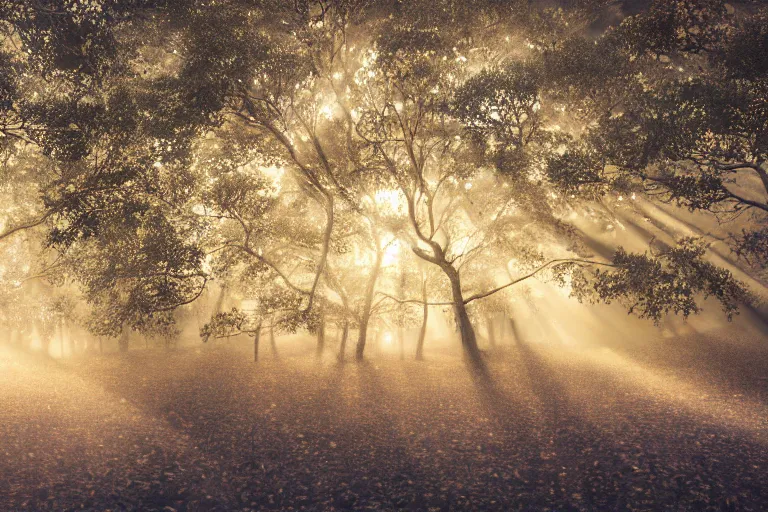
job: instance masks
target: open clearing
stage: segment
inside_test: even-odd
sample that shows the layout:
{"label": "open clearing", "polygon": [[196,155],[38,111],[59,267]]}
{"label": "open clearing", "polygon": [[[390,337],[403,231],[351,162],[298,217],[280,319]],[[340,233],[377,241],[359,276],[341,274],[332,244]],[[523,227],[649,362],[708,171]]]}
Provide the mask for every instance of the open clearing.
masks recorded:
{"label": "open clearing", "polygon": [[5,510],[362,510],[764,510],[768,499],[768,388],[764,373],[768,352],[760,332],[723,330],[643,343],[572,347],[517,343],[490,358],[488,377],[472,376],[458,357],[432,357],[422,363],[383,357],[362,365],[315,361],[309,354],[251,363],[248,344],[233,343],[165,351],[145,350],[65,361],[43,360],[2,349],[0,353],[0,509]]}

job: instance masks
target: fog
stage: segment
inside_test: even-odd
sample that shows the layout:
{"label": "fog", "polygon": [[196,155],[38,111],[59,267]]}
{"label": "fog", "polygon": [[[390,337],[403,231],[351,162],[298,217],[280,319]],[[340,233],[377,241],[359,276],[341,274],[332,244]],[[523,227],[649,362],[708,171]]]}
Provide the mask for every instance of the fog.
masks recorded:
{"label": "fog", "polygon": [[540,511],[762,511],[768,497],[768,328],[768,10],[753,1],[295,0],[139,1],[0,2],[0,510],[209,512],[277,510]]}

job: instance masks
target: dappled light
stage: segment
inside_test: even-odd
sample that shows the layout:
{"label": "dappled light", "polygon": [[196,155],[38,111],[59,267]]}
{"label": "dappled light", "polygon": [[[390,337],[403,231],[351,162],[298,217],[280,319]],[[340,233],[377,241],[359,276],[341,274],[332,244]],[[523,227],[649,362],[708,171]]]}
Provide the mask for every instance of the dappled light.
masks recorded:
{"label": "dappled light", "polygon": [[768,11],[757,1],[300,0],[147,2],[0,0],[0,440],[0,510],[127,510],[168,512],[286,510],[763,511],[768,498],[768,256]]}

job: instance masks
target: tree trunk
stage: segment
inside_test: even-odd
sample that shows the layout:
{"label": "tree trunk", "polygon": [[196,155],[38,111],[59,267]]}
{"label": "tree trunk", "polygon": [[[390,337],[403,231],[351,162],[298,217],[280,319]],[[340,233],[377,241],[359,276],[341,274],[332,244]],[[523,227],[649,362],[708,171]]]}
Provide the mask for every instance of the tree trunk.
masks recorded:
{"label": "tree trunk", "polygon": [[322,356],[324,350],[325,340],[325,319],[323,314],[321,313],[320,323],[318,329],[317,336],[317,340],[316,355],[318,358]]}
{"label": "tree trunk", "polygon": [[356,348],[356,361],[362,361],[364,357],[364,353],[366,345],[368,325],[370,319],[376,283],[378,278],[382,259],[382,251],[379,247],[378,237],[376,238],[377,250],[376,259],[367,284],[366,289],[365,301],[362,312],[358,340]]}
{"label": "tree trunk", "polygon": [[510,328],[511,333],[515,343],[519,343],[521,341],[521,337],[520,333],[517,328],[517,325],[515,321],[512,317],[508,317],[507,321]]}
{"label": "tree trunk", "polygon": [[[451,286],[452,300],[455,319],[465,357],[478,368],[482,365],[481,353],[477,344],[476,335],[468,315],[461,288],[460,272],[446,259],[445,252],[436,242],[421,237],[431,246],[432,255],[417,247],[412,247],[413,252],[422,259],[438,266],[449,279]],[[415,217],[413,201],[409,201],[409,214],[414,228],[419,232],[419,227]]]}
{"label": "tree trunk", "polygon": [[62,330],[65,337],[66,343],[68,347],[70,358],[76,355],[77,348],[75,340],[73,336],[71,336],[69,322],[65,316],[62,320]]}
{"label": "tree trunk", "polygon": [[225,282],[221,287],[221,289],[213,308],[212,315],[210,316],[214,316],[217,314],[222,312],[224,302],[228,291],[228,286]]}
{"label": "tree trunk", "polygon": [[254,333],[254,362],[258,362],[259,347],[261,330],[262,324],[263,323],[259,322]]}
{"label": "tree trunk", "polygon": [[448,275],[451,285],[454,315],[460,335],[463,350],[466,358],[473,363],[478,365],[481,361],[481,354],[478,346],[475,332],[467,312],[464,302],[459,273],[451,266],[446,266],[442,270]]}
{"label": "tree trunk", "polygon": [[129,330],[124,325],[122,329],[121,335],[118,341],[119,349],[122,352],[127,352],[129,347]]}
{"label": "tree trunk", "polygon": [[346,319],[343,324],[342,332],[341,336],[339,352],[338,355],[338,360],[343,363],[345,359],[346,348],[349,328],[349,324]]}
{"label": "tree trunk", "polygon": [[277,350],[276,341],[274,330],[274,324],[272,321],[270,324],[270,329],[269,333],[270,337],[270,345],[273,357],[276,359],[278,358],[278,354]]}
{"label": "tree trunk", "polygon": [[423,360],[423,350],[427,327],[429,310],[427,295],[426,277],[422,277],[422,291],[423,311],[423,317],[418,339],[417,341],[416,354],[415,356],[416,360]]}
{"label": "tree trunk", "polygon": [[[404,325],[406,319],[405,316],[405,312],[403,309],[402,317],[400,320],[397,332],[400,357],[401,360],[405,360],[405,348]],[[398,291],[399,300],[404,300],[405,296],[406,280],[405,268],[400,268],[400,279]]]}
{"label": "tree trunk", "polygon": [[47,328],[46,323],[39,319],[33,320],[33,328],[28,336],[28,342],[27,344],[28,348],[32,348],[32,336],[36,330],[39,337],[41,346],[42,353],[46,356],[50,356],[50,349],[51,339],[55,334],[55,326],[50,332]]}
{"label": "tree trunk", "polygon": [[[44,355],[50,357],[50,351],[51,337],[47,336],[41,336],[41,350]],[[30,340],[29,346],[31,347],[31,342]]]}
{"label": "tree trunk", "polygon": [[374,327],[373,349],[377,355],[381,355],[381,338],[382,334],[381,323],[378,321]]}
{"label": "tree trunk", "polygon": [[488,338],[489,344],[491,348],[496,348],[496,339],[494,325],[494,319],[493,315],[488,314],[490,315],[486,315],[486,323],[488,334]]}
{"label": "tree trunk", "polygon": [[64,346],[65,344],[64,335],[63,322],[61,318],[59,318],[57,324],[58,322],[58,327],[60,346],[60,357],[62,360],[65,356],[65,350]]}

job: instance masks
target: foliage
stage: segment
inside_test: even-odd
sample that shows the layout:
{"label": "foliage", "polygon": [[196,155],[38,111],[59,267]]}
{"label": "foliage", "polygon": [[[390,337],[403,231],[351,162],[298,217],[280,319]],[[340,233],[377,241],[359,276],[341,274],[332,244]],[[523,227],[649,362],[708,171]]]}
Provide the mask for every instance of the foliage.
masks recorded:
{"label": "foliage", "polygon": [[200,335],[205,343],[212,337],[217,338],[234,336],[251,331],[255,331],[256,327],[252,326],[247,315],[234,307],[230,312],[220,312],[215,314],[211,321],[201,328]]}
{"label": "foliage", "polygon": [[501,172],[514,173],[526,168],[526,162],[522,158],[523,148],[542,140],[543,133],[539,84],[540,79],[538,70],[533,65],[522,63],[513,63],[501,70],[484,70],[471,77],[457,89],[454,99],[454,107],[457,118],[471,135],[474,141],[481,146],[489,149]]}
{"label": "foliage", "polygon": [[697,239],[682,239],[676,247],[663,250],[655,254],[632,254],[619,247],[613,260],[614,269],[594,269],[594,276],[587,277],[581,272],[575,280],[574,293],[580,300],[586,298],[608,302],[618,300],[627,306],[629,313],[635,313],[641,318],[649,318],[658,323],[669,311],[687,317],[693,313],[698,313],[700,309],[695,296],[701,292],[706,297],[715,297],[730,320],[740,304],[750,300],[749,292],[733,278],[729,271],[720,268],[702,259],[706,249]]}
{"label": "foliage", "polygon": [[504,310],[508,297],[497,293],[530,278],[550,275],[558,286],[573,272],[584,296],[625,303],[630,311],[657,321],[663,313],[697,313],[699,294],[716,296],[729,316],[748,295],[729,273],[704,261],[706,250],[690,241],[654,255],[619,252],[610,260],[593,258],[583,226],[574,221],[575,204],[590,210],[615,193],[672,203],[724,222],[750,212],[749,228],[728,238],[735,253],[764,268],[762,241],[768,203],[768,79],[765,72],[765,11],[736,16],[721,0],[655,2],[597,35],[589,29],[608,7],[604,0],[577,1],[553,10],[528,2],[456,1],[372,2],[368,0],[176,2],[44,2],[8,0],[0,3],[3,48],[0,54],[0,130],[6,165],[3,176],[19,177],[36,192],[18,201],[24,207],[7,213],[0,239],[40,226],[50,250],[58,252],[93,312],[92,330],[114,336],[127,327],[171,333],[176,309],[197,299],[212,278],[231,284],[237,298],[253,304],[247,315],[240,310],[214,317],[204,335],[266,321],[284,331],[315,330],[327,320],[343,325],[365,326],[372,315],[391,317],[399,326],[414,323],[423,301],[421,282],[403,268],[416,261],[422,278],[429,275],[429,302],[452,306],[466,350],[478,355],[467,307],[480,311]]}
{"label": "foliage", "polygon": [[161,215],[151,213],[141,217],[135,226],[116,223],[95,242],[71,251],[71,272],[82,286],[84,296],[93,306],[92,330],[100,334],[115,336],[125,327],[132,326],[147,331],[162,330],[173,321],[172,310],[197,298],[205,287],[208,278],[202,268],[202,255],[199,249],[188,241],[195,233],[190,229],[184,230],[181,224],[172,225]]}

